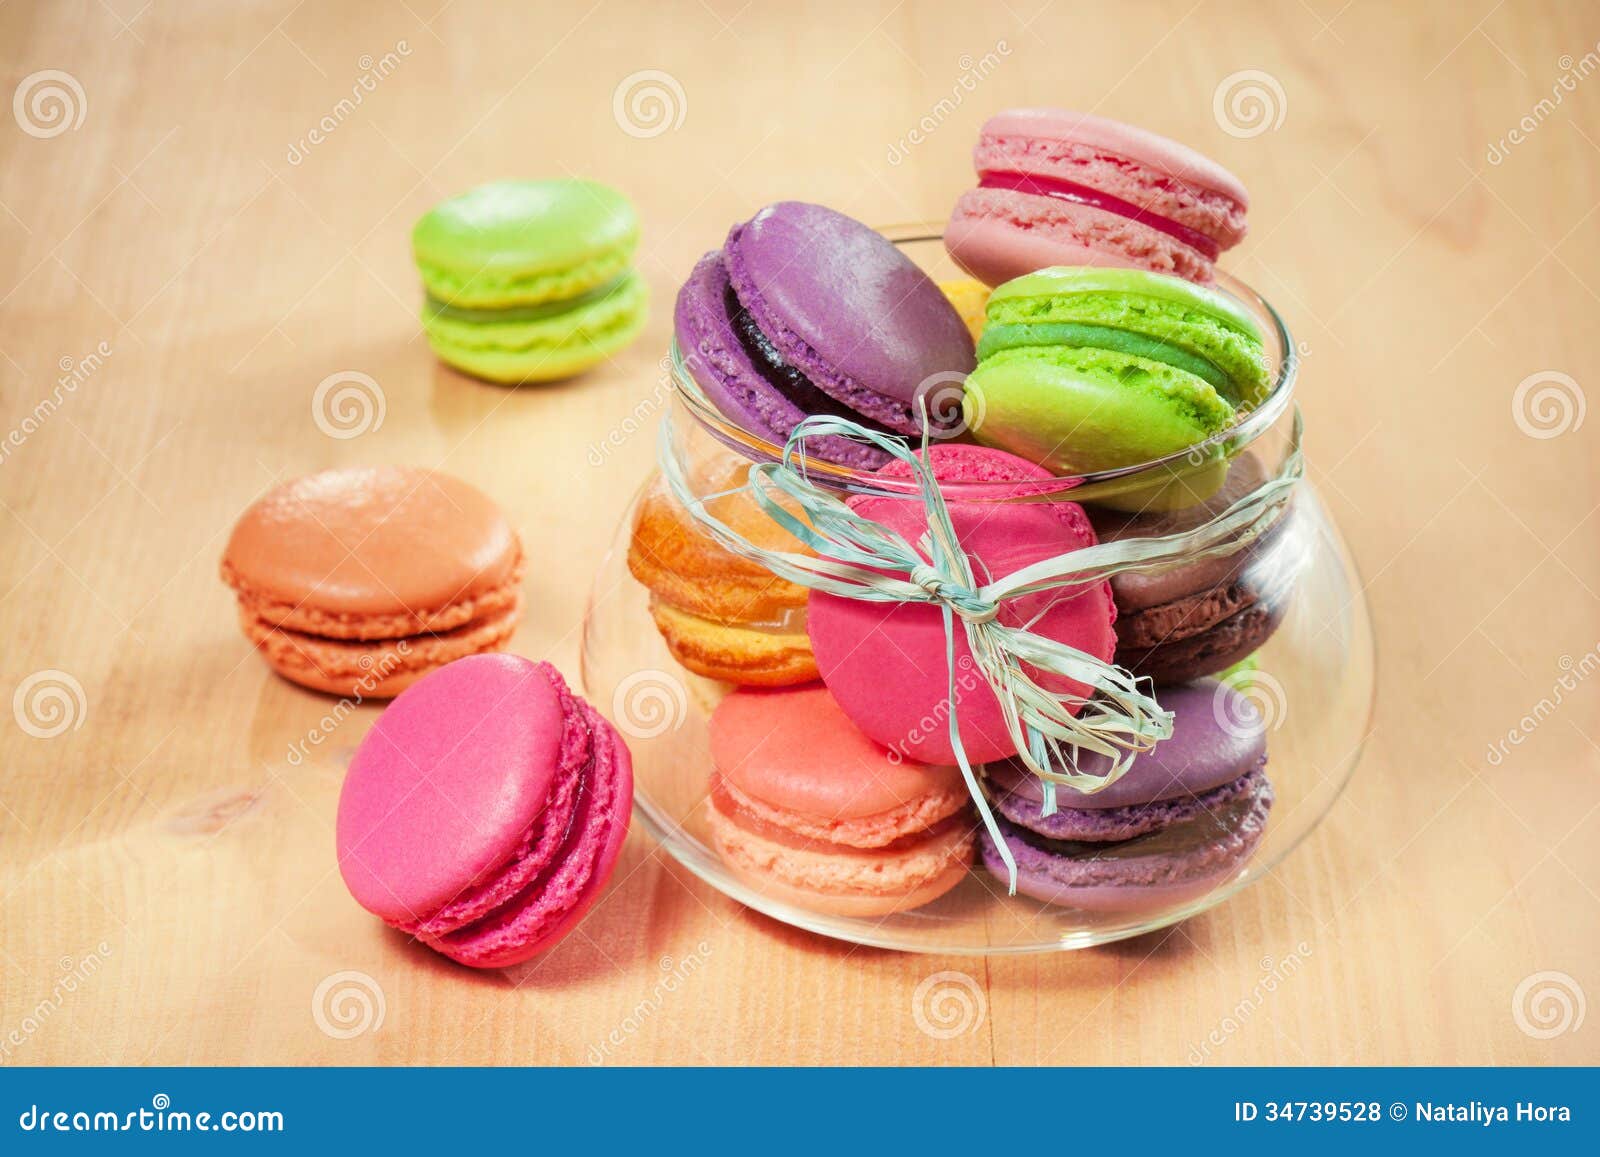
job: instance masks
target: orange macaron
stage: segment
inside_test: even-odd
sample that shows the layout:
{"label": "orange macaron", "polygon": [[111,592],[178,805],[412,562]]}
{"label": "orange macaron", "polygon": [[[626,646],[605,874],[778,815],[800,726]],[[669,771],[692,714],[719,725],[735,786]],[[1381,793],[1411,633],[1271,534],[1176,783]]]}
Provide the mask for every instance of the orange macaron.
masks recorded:
{"label": "orange macaron", "polygon": [[509,640],[521,615],[524,556],[518,536],[497,506],[476,488],[445,474],[409,467],[384,466],[326,470],[279,486],[248,507],[235,526],[221,562],[222,579],[235,591],[242,629],[278,674],[302,686],[332,694],[370,698],[393,697],[427,672],[466,655],[501,649]]}
{"label": "orange macaron", "polygon": [[844,916],[882,916],[927,904],[962,882],[973,859],[975,822],[969,814],[969,797],[958,768],[927,765],[900,758],[857,731],[822,684],[777,690],[739,689],[722,700],[709,720],[713,775],[707,815],[713,844],[731,871],[760,893],[813,911]]}
{"label": "orange macaron", "polygon": [[[650,613],[675,659],[690,671],[706,677],[744,685],[780,686],[813,681],[819,676],[806,629],[807,590],[723,548],[677,500],[659,477],[639,501],[627,561],[632,575],[650,591]],[[749,464],[728,455],[709,462],[695,488],[701,494],[721,494],[705,503],[714,516],[757,545],[768,549],[802,552],[806,549],[771,519],[744,492],[722,493],[743,486]]]}

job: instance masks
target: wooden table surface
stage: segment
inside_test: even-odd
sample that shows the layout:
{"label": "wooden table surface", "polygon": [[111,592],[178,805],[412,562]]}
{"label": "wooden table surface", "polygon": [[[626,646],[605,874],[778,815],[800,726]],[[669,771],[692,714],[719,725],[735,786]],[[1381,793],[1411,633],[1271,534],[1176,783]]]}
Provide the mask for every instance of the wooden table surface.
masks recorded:
{"label": "wooden table surface", "polygon": [[[1600,1015],[1579,1021],[1585,991],[1600,998],[1600,654],[1599,418],[1581,422],[1585,392],[1600,380],[1594,324],[1600,288],[1600,27],[1580,4],[1474,0],[1395,7],[1385,2],[876,4],[600,3],[8,3],[0,8],[0,59],[15,114],[0,127],[0,688],[0,973],[0,1063],[1190,1063],[1600,1062]],[[285,752],[331,705],[272,677],[240,637],[217,559],[236,514],[274,482],[331,465],[391,461],[444,467],[495,495],[539,551],[514,649],[574,673],[586,593],[625,502],[651,466],[652,429],[604,443],[655,389],[676,283],[733,220],[782,197],[822,201],[870,222],[940,218],[970,179],[968,151],[985,114],[1015,104],[1060,104],[1132,120],[1193,143],[1241,175],[1252,190],[1252,231],[1230,266],[1278,304],[1302,340],[1311,470],[1361,563],[1378,631],[1381,690],[1372,742],[1349,790],[1317,832],[1263,882],[1184,926],[1096,951],[988,960],[857,950],[777,926],[703,886],[635,831],[606,900],[575,935],[533,967],[473,975],[383,932],[343,891],[331,851],[340,766],[375,715],[368,706],[338,727],[334,758],[291,764]],[[628,190],[639,206],[655,312],[645,337],[613,364],[566,386],[505,391],[439,368],[420,337],[407,231],[430,203],[492,177],[587,174]],[[370,376],[385,401],[382,424],[355,438],[327,437],[312,418],[318,383],[346,371]],[[963,972],[981,994],[966,1030],[946,1039],[918,1029],[913,993],[935,972]],[[1261,971],[1304,945],[1303,967],[1260,1000]],[[349,973],[370,977],[384,1017],[363,1016]],[[666,110],[627,103],[627,80],[665,93]]]}

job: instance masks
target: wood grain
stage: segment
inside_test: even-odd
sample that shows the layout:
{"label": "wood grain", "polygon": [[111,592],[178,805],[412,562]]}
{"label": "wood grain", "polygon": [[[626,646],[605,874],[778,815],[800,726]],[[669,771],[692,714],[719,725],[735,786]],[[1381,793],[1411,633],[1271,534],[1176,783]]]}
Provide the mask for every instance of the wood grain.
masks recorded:
{"label": "wood grain", "polygon": [[[46,138],[0,123],[0,572],[0,691],[8,699],[37,671],[68,672],[85,696],[72,727],[45,740],[0,715],[0,1052],[5,1063],[700,1063],[1531,1063],[1600,1061],[1594,1022],[1543,1040],[1518,1028],[1514,992],[1542,970],[1600,997],[1600,683],[1586,680],[1600,636],[1596,420],[1533,438],[1515,420],[1518,383],[1550,370],[1573,403],[1600,376],[1593,322],[1600,293],[1600,80],[1588,74],[1600,31],[1580,5],[1523,2],[1287,3],[724,4],[192,4],[9,2],[0,9],[5,85],[55,68],[82,86],[83,124]],[[518,974],[468,975],[384,932],[349,901],[333,867],[331,825],[340,762],[371,721],[370,707],[337,727],[329,757],[292,765],[286,752],[328,706],[269,676],[240,638],[216,562],[232,519],[274,481],[339,462],[400,461],[442,466],[491,492],[542,550],[515,649],[574,671],[584,601],[619,512],[650,466],[652,439],[628,420],[654,387],[676,282],[736,217],[779,197],[816,199],[873,222],[941,217],[968,180],[969,145],[988,110],[1033,102],[1087,108],[1158,128],[1216,155],[1252,187],[1253,231],[1231,265],[1280,305],[1302,340],[1311,468],[1363,568],[1380,639],[1380,708],[1365,763],[1326,823],[1265,882],[1181,928],[1103,950],[991,961],[899,955],[828,943],[752,915],[686,875],[636,832],[606,901],[566,944]],[[647,336],[613,364],[565,386],[507,392],[437,367],[419,336],[407,230],[429,203],[481,181],[508,174],[591,174],[636,196],[655,313]],[[340,370],[370,374],[386,398],[382,427],[347,441],[324,436],[310,418],[311,391]],[[311,1013],[318,984],[345,969],[375,977],[385,998],[381,1028],[338,1040]],[[918,1030],[912,993],[937,970],[965,972],[983,993],[983,1018],[951,1040]],[[619,81],[654,68],[681,85],[683,122],[647,138],[624,132],[612,110]],[[1219,84],[1245,69],[1269,75],[1283,119],[1255,135],[1231,135],[1213,110]],[[1306,944],[1304,966],[1265,1001],[1250,1000],[1264,967]],[[1527,715],[1531,733],[1496,759],[1490,747]]]}

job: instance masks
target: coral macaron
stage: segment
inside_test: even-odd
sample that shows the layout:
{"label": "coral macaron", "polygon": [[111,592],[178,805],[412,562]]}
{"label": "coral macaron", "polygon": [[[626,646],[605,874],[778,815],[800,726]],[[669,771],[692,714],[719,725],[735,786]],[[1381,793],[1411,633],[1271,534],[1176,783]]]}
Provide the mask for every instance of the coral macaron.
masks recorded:
{"label": "coral macaron", "polygon": [[952,889],[965,877],[974,852],[973,824],[967,815],[968,794],[958,769],[900,759],[858,732],[821,685],[779,690],[739,689],[722,700],[709,721],[714,771],[708,816],[713,844],[733,872],[759,893],[818,912],[851,916],[877,916],[921,906]]}
{"label": "coral macaron", "polygon": [[408,467],[384,466],[327,470],[280,485],[249,507],[235,525],[221,564],[222,578],[235,590],[242,629],[280,676],[315,690],[367,699],[392,697],[428,671],[465,656],[502,647],[512,635],[523,608],[520,584],[524,561],[520,540],[500,509],[476,488],[445,474]]}
{"label": "coral macaron", "polygon": [[553,666],[497,654],[464,659],[426,677],[394,701],[376,721],[353,758],[341,790],[336,827],[338,866],[353,897],[366,910],[460,963],[483,969],[522,962],[562,939],[594,904],[612,873],[629,824],[633,780],[629,751],[608,722],[569,690]]}
{"label": "coral macaron", "polygon": [[946,247],[961,266],[992,286],[1034,270],[1056,265],[1104,265],[1139,268],[1209,284],[1218,256],[1245,236],[1248,193],[1236,176],[1194,150],[1156,134],[1094,115],[1049,108],[1028,108],[1002,111],[984,124],[973,157],[980,184],[960,197],[945,232]]}
{"label": "coral macaron", "polygon": [[[934,604],[876,604],[813,590],[808,601],[808,629],[822,678],[854,724],[874,740],[904,757],[940,765],[957,761],[949,734],[950,678],[942,613]],[[1049,472],[1004,451],[978,446],[946,444],[928,450],[958,539],[980,581],[1004,576],[1036,562],[1095,544],[1097,539],[1082,506],[1072,502],[1016,500],[1048,493],[1055,485]],[[1029,623],[1035,633],[1109,662],[1115,649],[1115,610],[1109,585],[1103,582],[1065,590],[1052,590],[1008,600],[1000,609],[999,622],[1014,627]],[[974,764],[1017,754],[1016,745],[1004,723],[1000,702],[975,664],[964,632],[957,624],[954,643],[956,718],[965,755]],[[928,530],[921,499],[873,493],[850,498],[850,508],[916,544]],[[886,479],[907,479],[909,470],[898,460],[879,472]],[[1083,694],[1087,687],[1065,681],[1049,685],[1059,693]]]}

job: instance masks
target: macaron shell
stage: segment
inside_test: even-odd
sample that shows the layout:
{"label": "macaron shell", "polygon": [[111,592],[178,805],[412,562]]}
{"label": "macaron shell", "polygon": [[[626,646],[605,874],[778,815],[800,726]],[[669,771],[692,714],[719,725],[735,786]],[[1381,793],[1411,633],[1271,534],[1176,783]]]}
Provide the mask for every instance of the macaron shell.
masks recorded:
{"label": "macaron shell", "polygon": [[966,415],[972,435],[984,444],[1001,447],[1062,474],[1092,473],[1131,465],[1178,453],[1230,425],[1234,411],[1208,383],[1166,364],[1110,351],[1071,347],[1022,347],[1000,351],[985,360],[966,380]]}
{"label": "macaron shell", "polygon": [[[978,155],[973,160],[987,160],[986,147],[1000,148],[1007,141],[1071,144],[1129,160],[1169,178],[1175,178],[1193,189],[1220,195],[1244,210],[1250,209],[1250,193],[1239,179],[1209,157],[1158,133],[1086,112],[1036,107],[1032,109],[1007,109],[997,113],[982,125]],[[1055,160],[1047,149],[1042,160]]]}
{"label": "macaron shell", "polygon": [[688,670],[703,677],[741,685],[779,687],[814,681],[820,675],[805,627],[805,610],[796,608],[783,621],[771,625],[729,624],[701,617],[652,595],[649,605],[650,615],[674,659]]}
{"label": "macaron shell", "polygon": [[423,315],[424,332],[439,359],[474,377],[504,384],[561,380],[602,362],[631,343],[644,327],[648,311],[648,290],[637,273],[627,272],[616,293],[540,320],[465,320],[425,308]]}
{"label": "macaron shell", "polygon": [[1017,794],[998,793],[994,796],[995,808],[1015,825],[1051,839],[1087,843],[1114,843],[1130,840],[1224,811],[1241,798],[1253,794],[1259,769],[1255,769],[1222,785],[1197,794],[1117,807],[1090,808],[1066,807],[1044,816],[1037,802],[1028,800]]}
{"label": "macaron shell", "polygon": [[713,804],[708,804],[708,824],[713,845],[735,876],[765,896],[808,911],[840,916],[875,917],[913,909],[935,900],[965,880],[973,853],[973,834],[964,827],[947,830],[904,851],[810,851],[765,838],[732,821]]}
{"label": "macaron shell", "polygon": [[430,672],[466,656],[498,650],[508,644],[522,615],[521,592],[513,585],[509,600],[499,609],[453,629],[398,638],[382,637],[379,630],[371,640],[334,639],[272,625],[241,605],[240,618],[244,632],[279,676],[309,689],[360,701],[392,698]]}
{"label": "macaron shell", "polygon": [[626,196],[607,186],[587,180],[559,179],[542,181],[502,181],[483,185],[439,204],[420,219],[412,233],[413,252],[430,296],[462,307],[493,308],[572,298],[619,275],[626,269],[638,239],[638,219]]}
{"label": "macaron shell", "polygon": [[[1123,843],[1105,845],[1079,844],[1080,853],[1058,854],[1028,842],[1012,822],[1002,816],[996,821],[1016,864],[1018,892],[1041,901],[1091,911],[1136,913],[1153,912],[1203,896],[1234,878],[1258,848],[1275,795],[1264,774],[1255,773],[1249,791],[1230,801],[1225,808]],[[988,832],[979,833],[979,848],[984,865],[996,879],[1007,880],[1009,874]]]}
{"label": "macaron shell", "polygon": [[523,559],[519,539],[498,507],[475,487],[448,475],[406,467],[380,466],[332,469],[295,480],[264,495],[239,518],[223,556],[223,576],[257,615],[273,624],[336,638],[391,637],[452,628],[482,612],[474,601],[482,597],[503,601],[499,593],[516,580]]}
{"label": "macaron shell", "polygon": [[936,374],[966,374],[974,364],[972,340],[964,323],[934,282],[916,264],[879,233],[829,208],[798,202],[780,202],[731,230],[725,248],[728,272],[740,302],[786,360],[824,392],[894,428],[914,430],[880,408],[883,398],[911,416],[917,395]]}
{"label": "macaron shell", "polygon": [[[1248,698],[1230,686],[1210,679],[1162,691],[1158,703],[1174,715],[1171,736],[1135,758],[1123,776],[1095,792],[1084,792],[1058,784],[1055,798],[1060,809],[1114,809],[1174,799],[1189,799],[1224,786],[1260,765],[1266,758],[1265,721]],[[1043,793],[1039,778],[1015,762],[992,763],[986,771],[993,797],[1007,796],[1042,809]],[[1078,770],[1085,775],[1102,776],[1110,772],[1110,758],[1097,752],[1079,752]]]}
{"label": "macaron shell", "polygon": [[[883,605],[812,591],[807,625],[823,679],[857,728],[905,758],[947,765],[956,761],[949,728],[951,672],[941,611],[933,605]],[[978,562],[977,572],[998,578],[1030,564],[1096,542],[1082,509],[1076,503],[966,501],[947,495],[947,509],[963,549]],[[1070,595],[1058,589],[1007,601],[1001,620],[1013,626],[1040,616],[1033,628],[1045,637],[1063,641],[1106,661],[1114,648],[1113,611],[1109,586],[1101,582]],[[970,762],[979,763],[1016,754],[1016,745],[1005,725],[998,700],[974,662],[959,622],[954,639],[955,710],[963,749]],[[1048,474],[1030,463],[996,450],[959,446],[934,446],[935,475],[944,483],[1015,480],[1019,493]],[[927,529],[919,499],[859,496],[850,501],[852,509],[917,543]],[[1081,694],[1086,689],[1069,681],[1041,679],[1056,691]]]}
{"label": "macaron shell", "polygon": [[1100,209],[1007,190],[978,188],[962,193],[945,228],[945,246],[956,263],[973,276],[993,286],[1049,266],[1094,266],[1132,268],[1170,274],[1203,284],[1214,281],[1213,263],[1194,249],[1145,224]]}
{"label": "macaron shell", "polygon": [[565,726],[561,699],[544,670],[528,660],[508,655],[481,655],[459,660],[409,688],[377,719],[352,760],[341,791],[336,828],[340,870],[356,902],[391,924],[408,924],[423,920],[503,867],[519,848],[552,792]]}
{"label": "macaron shell", "polygon": [[711,755],[716,770],[737,790],[775,809],[836,821],[858,820],[897,810],[928,797],[965,799],[966,794],[959,771],[952,766],[932,766],[893,756],[856,729],[825,686],[815,685],[779,690],[741,689],[723,699],[710,719]]}
{"label": "macaron shell", "polygon": [[[675,338],[687,369],[713,406],[733,423],[781,448],[808,411],[769,378],[753,361],[730,324],[727,303],[730,286],[721,250],[704,255],[680,290],[675,305]],[[871,469],[889,459],[887,452],[844,438],[831,436],[807,439],[806,453],[848,467]]]}
{"label": "macaron shell", "polygon": [[594,744],[572,825],[550,869],[530,883],[520,898],[509,901],[494,915],[446,936],[428,939],[429,944],[456,961],[476,968],[500,968],[523,962],[558,943],[590,912],[612,876],[629,828],[634,783],[630,752],[613,727],[587,703],[577,702]]}

